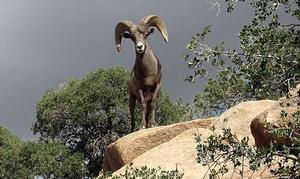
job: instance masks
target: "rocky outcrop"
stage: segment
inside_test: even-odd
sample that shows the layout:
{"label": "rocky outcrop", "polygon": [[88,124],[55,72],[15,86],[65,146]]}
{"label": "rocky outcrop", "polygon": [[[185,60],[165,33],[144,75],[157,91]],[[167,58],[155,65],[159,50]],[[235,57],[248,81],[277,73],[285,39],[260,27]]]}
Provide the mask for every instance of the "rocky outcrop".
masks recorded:
{"label": "rocky outcrop", "polygon": [[268,132],[268,129],[267,124],[269,124],[274,128],[278,128],[286,126],[290,126],[294,123],[295,123],[294,119],[291,115],[297,111],[299,106],[300,100],[300,95],[299,93],[300,89],[300,85],[299,85],[293,90],[292,90],[288,96],[280,99],[271,108],[265,111],[257,116],[252,120],[250,128],[251,128],[251,132],[255,140],[255,145],[258,147],[263,147],[268,146],[270,142],[274,140],[281,144],[287,145],[291,145],[291,140],[288,138],[283,138],[275,136]]}
{"label": "rocky outcrop", "polygon": [[[219,130],[214,131],[214,133],[208,129],[198,128],[193,128],[182,133],[177,136],[171,140],[160,145],[154,148],[135,158],[132,162],[134,166],[138,168],[146,165],[150,168],[156,168],[160,167],[164,170],[173,170],[177,169],[179,172],[184,173],[184,178],[189,179],[208,178],[209,172],[209,168],[200,164],[196,162],[197,154],[195,136],[201,134],[201,138],[204,140],[208,137],[213,134],[219,134],[223,132]],[[265,178],[273,176],[267,171],[262,170],[255,173],[247,171],[243,174],[244,178],[249,178],[251,175],[251,178]],[[229,171],[222,178],[242,178],[234,169],[233,164],[229,163],[228,164]],[[117,175],[124,173],[126,170],[127,165],[112,174]]]}
{"label": "rocky outcrop", "polygon": [[242,136],[246,136],[249,137],[249,142],[250,144],[254,144],[254,139],[251,134],[250,125],[252,121],[256,116],[265,111],[268,109],[272,108],[276,103],[276,101],[270,100],[262,100],[260,101],[253,101],[243,102],[231,108],[225,112],[212,123],[211,126],[215,126],[216,129],[221,130],[224,128],[230,128],[233,134],[234,133]]}
{"label": "rocky outcrop", "polygon": [[[277,138],[268,133],[265,126],[267,122],[271,122],[274,127],[278,127],[286,125],[292,122],[290,116],[286,116],[283,121],[280,115],[281,111],[292,112],[296,111],[300,102],[299,89],[296,93],[294,92],[287,98],[283,98],[278,101],[267,100],[244,102],[239,104],[224,112],[221,116],[216,118],[202,119],[185,122],[172,125],[153,128],[138,131],[122,138],[109,146],[105,154],[104,163],[104,171],[114,171],[113,175],[117,175],[123,173],[126,169],[127,164],[132,162],[136,168],[145,165],[151,168],[156,168],[160,167],[165,170],[172,170],[177,169],[184,173],[184,178],[207,178],[207,174],[208,168],[196,162],[197,155],[195,134],[200,134],[204,141],[209,135],[221,133],[223,128],[231,128],[231,131],[237,135],[239,140],[243,137],[249,137],[250,144],[255,145],[259,147],[267,145],[269,141],[276,140],[284,144],[289,144],[290,140]],[[251,171],[244,173],[243,177],[260,178],[265,178],[274,177],[266,170],[254,172],[254,176]],[[232,164],[228,163],[229,172],[221,177],[228,178],[241,178],[241,175],[235,173]],[[213,125],[216,130],[214,132],[210,130]]]}
{"label": "rocky outcrop", "polygon": [[194,120],[186,122],[175,124],[167,126],[164,126],[142,130],[132,133],[126,136],[111,144],[108,148],[105,153],[103,169],[105,171],[115,171],[132,161],[138,156],[155,147],[159,145],[169,141],[175,137],[183,132],[192,128],[206,128],[210,125],[214,118],[210,118],[208,119],[204,119]]}
{"label": "rocky outcrop", "polygon": [[[160,145],[154,148],[139,156],[132,161],[134,166],[138,167],[143,166],[147,163],[147,167],[154,168],[161,167],[165,170],[173,170],[177,168],[180,172],[184,172],[185,177],[190,178],[200,178],[199,168],[202,166],[197,164],[196,159],[197,155],[196,150],[195,134],[200,133],[206,136],[212,135],[212,131],[208,129],[198,128],[200,129],[193,128],[182,133],[177,136],[171,140]],[[126,166],[121,168],[121,169],[114,173],[114,176],[124,172],[126,170]]]}

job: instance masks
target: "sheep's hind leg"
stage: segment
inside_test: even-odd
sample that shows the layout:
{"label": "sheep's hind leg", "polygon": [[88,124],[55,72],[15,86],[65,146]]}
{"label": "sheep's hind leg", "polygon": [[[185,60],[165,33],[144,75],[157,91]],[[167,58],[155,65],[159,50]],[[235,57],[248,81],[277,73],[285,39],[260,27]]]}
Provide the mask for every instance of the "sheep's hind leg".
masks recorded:
{"label": "sheep's hind leg", "polygon": [[136,101],[136,97],[134,95],[130,94],[129,99],[130,112],[131,118],[131,132],[134,132],[135,126],[135,111]]}

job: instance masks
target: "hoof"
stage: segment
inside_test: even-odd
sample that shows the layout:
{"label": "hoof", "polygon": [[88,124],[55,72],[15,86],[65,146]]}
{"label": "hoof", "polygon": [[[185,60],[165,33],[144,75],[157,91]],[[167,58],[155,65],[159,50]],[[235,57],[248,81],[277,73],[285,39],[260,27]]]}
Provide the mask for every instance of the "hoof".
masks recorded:
{"label": "hoof", "polygon": [[156,121],[152,121],[151,124],[151,129],[153,127],[157,127],[158,126]]}

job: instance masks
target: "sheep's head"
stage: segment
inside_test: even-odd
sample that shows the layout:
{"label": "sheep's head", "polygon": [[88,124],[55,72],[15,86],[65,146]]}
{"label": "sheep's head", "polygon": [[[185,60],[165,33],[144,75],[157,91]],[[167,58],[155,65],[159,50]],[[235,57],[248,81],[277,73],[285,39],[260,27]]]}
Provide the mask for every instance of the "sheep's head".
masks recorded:
{"label": "sheep's head", "polygon": [[166,42],[168,41],[168,35],[165,23],[163,22],[161,18],[155,15],[150,15],[143,18],[138,25],[136,25],[130,21],[128,20],[124,20],[118,23],[115,29],[115,40],[118,52],[120,52],[121,48],[121,41],[122,37],[126,38],[130,38],[134,43],[136,52],[142,54],[145,50],[147,46],[146,44],[147,44],[146,40],[149,35],[154,32],[154,28],[152,27],[156,27],[161,33],[163,37]]}

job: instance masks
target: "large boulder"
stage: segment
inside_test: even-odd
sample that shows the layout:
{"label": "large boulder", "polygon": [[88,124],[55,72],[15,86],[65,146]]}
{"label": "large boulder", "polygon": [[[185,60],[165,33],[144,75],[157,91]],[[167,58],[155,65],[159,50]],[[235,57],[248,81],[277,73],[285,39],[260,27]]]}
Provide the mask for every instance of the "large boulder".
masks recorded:
{"label": "large boulder", "polygon": [[296,112],[298,109],[300,101],[300,84],[295,89],[291,91],[288,97],[284,97],[278,100],[274,106],[259,115],[255,117],[251,123],[251,131],[253,136],[255,140],[255,145],[258,147],[264,147],[269,145],[271,141],[276,140],[279,144],[286,145],[291,145],[292,141],[288,138],[284,138],[276,136],[268,132],[268,128],[267,125],[270,124],[274,128],[278,128],[288,126],[296,122],[294,117],[291,115]]}
{"label": "large boulder", "polygon": [[[207,129],[199,128],[193,128],[182,133],[171,140],[160,145],[154,148],[135,158],[132,162],[135,167],[139,168],[145,165],[150,168],[156,168],[160,167],[164,170],[173,170],[178,169],[180,173],[184,173],[184,178],[189,179],[204,178],[208,178],[210,172],[208,167],[200,164],[196,162],[197,155],[195,134],[201,134],[201,138],[204,140],[209,136],[213,134],[211,130]],[[245,173],[242,175],[246,178],[262,178],[273,177],[269,172],[262,169],[257,172],[253,174],[250,170],[245,170]],[[235,169],[235,173],[233,164],[228,163],[229,172],[222,176],[224,178],[242,178]],[[127,165],[117,171],[113,173],[113,176],[123,174],[125,173]],[[219,134],[223,132],[219,130],[215,130],[214,134]]]}
{"label": "large boulder", "polygon": [[275,102],[277,101],[269,100],[262,100],[260,101],[253,101],[243,102],[229,109],[225,112],[219,117],[211,124],[211,128],[213,125],[217,130],[221,130],[224,128],[230,128],[233,134],[234,133],[242,136],[249,137],[249,142],[250,144],[254,144],[254,139],[251,134],[250,125],[252,121],[256,116],[270,108],[277,103]]}
{"label": "large boulder", "polygon": [[123,166],[129,163],[142,154],[159,145],[169,141],[175,137],[183,132],[192,128],[205,128],[209,126],[214,119],[215,118],[209,118],[207,119],[201,119],[184,122],[171,125],[167,126],[164,126],[142,130],[132,133],[118,140],[110,145],[105,152],[103,168],[104,171],[115,171],[119,169]]}
{"label": "large boulder", "polygon": [[[249,142],[254,145],[254,143],[258,146],[271,139],[265,131],[265,126],[266,122],[275,121],[274,126],[283,125],[278,120],[277,113],[281,111],[284,103],[286,103],[285,108],[289,112],[295,111],[295,105],[290,105],[290,99],[281,99],[279,102],[270,100],[243,102],[233,107],[217,118],[202,119],[185,122],[172,125],[153,128],[138,131],[125,136],[109,146],[105,153],[103,170],[106,171],[112,171],[114,176],[125,172],[127,165],[132,162],[136,168],[145,165],[151,168],[155,168],[160,167],[165,170],[173,170],[177,168],[185,174],[183,178],[201,178],[207,175],[208,168],[196,162],[197,155],[196,142],[194,137],[195,133],[201,134],[204,140],[213,133],[210,129],[213,125],[215,129],[214,133],[217,134],[221,133],[223,128],[231,128],[231,131],[237,135],[240,140],[243,137],[249,137]],[[251,176],[254,178],[267,178],[273,176],[266,171],[262,170],[254,174],[250,173],[244,173],[244,177]],[[234,174],[234,166],[228,162],[229,172],[222,177],[228,178],[239,178],[242,176]],[[299,96],[294,100],[299,105]]]}

